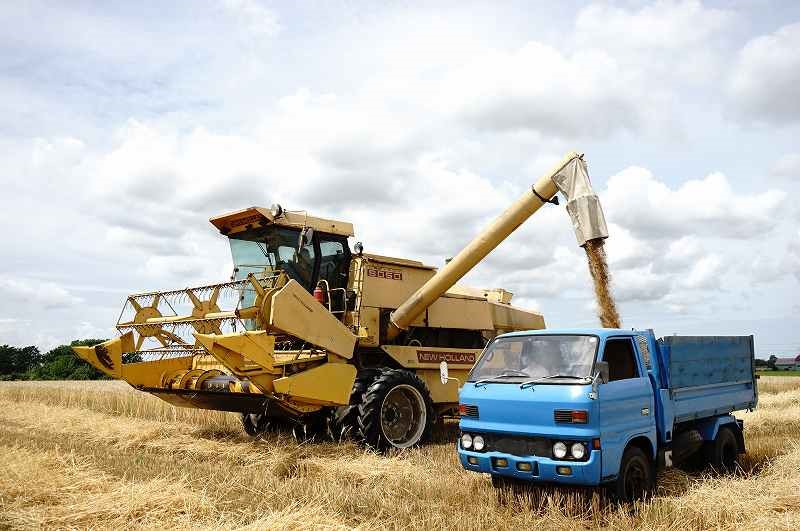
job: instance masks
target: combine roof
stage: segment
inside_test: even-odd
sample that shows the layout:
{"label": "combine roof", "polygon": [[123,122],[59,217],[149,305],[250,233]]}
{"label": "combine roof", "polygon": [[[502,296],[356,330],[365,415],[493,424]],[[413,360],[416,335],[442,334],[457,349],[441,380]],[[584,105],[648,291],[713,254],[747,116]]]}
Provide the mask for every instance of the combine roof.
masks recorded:
{"label": "combine roof", "polygon": [[276,217],[270,209],[259,207],[251,207],[246,209],[210,218],[210,222],[223,234],[226,235],[270,224],[285,227],[301,229],[305,227],[310,227],[319,232],[349,237],[354,235],[353,225],[347,222],[332,220],[310,216],[304,212],[295,212],[281,211]]}

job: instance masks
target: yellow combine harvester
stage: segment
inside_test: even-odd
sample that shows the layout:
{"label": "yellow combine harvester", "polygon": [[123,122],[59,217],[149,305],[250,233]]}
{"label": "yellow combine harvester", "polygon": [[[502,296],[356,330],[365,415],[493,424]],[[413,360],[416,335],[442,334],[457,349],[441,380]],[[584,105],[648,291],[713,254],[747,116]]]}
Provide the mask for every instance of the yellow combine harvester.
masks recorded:
{"label": "yellow combine harvester", "polygon": [[[210,219],[212,224],[229,239],[234,265],[233,277],[227,282],[184,289],[129,295],[116,326],[121,335],[94,347],[74,347],[77,354],[105,373],[175,405],[241,413],[245,431],[251,435],[274,429],[291,429],[301,439],[327,434],[339,438],[349,435],[377,449],[410,447],[426,440],[436,416],[457,410],[458,388],[488,340],[507,331],[544,328],[543,315],[511,306],[512,293],[501,289],[477,289],[454,285],[458,280],[546,202],[551,202],[559,189],[566,195],[579,243],[607,235],[601,209],[589,183],[584,160],[573,151],[563,159],[443,268],[438,271],[417,261],[364,253],[360,243],[351,252],[347,238],[354,235],[352,224],[284,210],[277,205],[269,209],[254,207]],[[455,379],[440,381],[439,365],[446,360]]]}

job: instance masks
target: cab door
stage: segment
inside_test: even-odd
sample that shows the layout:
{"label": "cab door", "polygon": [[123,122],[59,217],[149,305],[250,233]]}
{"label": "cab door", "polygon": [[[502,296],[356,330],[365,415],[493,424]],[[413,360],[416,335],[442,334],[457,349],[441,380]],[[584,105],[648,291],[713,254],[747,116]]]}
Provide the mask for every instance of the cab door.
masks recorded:
{"label": "cab door", "polygon": [[610,337],[605,340],[602,360],[609,364],[609,381],[598,388],[599,415],[602,455],[602,478],[616,475],[626,442],[636,435],[645,435],[654,441],[655,433],[655,421],[654,402],[650,380],[642,365],[631,337]]}

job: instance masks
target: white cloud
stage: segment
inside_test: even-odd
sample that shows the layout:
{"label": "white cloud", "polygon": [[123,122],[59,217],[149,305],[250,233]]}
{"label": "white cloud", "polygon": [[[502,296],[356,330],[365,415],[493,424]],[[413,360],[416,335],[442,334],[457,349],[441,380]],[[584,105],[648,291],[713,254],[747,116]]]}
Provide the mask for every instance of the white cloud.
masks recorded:
{"label": "white cloud", "polygon": [[546,135],[559,135],[565,137],[601,137],[622,129],[636,130],[642,127],[647,118],[646,108],[654,103],[654,99],[635,75],[621,68],[615,58],[603,52],[586,50],[567,55],[552,47],[536,42],[530,42],[514,52],[495,52],[484,55],[456,69],[446,78],[440,90],[443,105],[480,130],[499,131],[531,130]]}
{"label": "white cloud", "polygon": [[783,156],[774,163],[770,169],[770,174],[777,177],[796,180],[800,180],[800,153],[792,153]]}
{"label": "white cloud", "polygon": [[645,50],[650,53],[689,49],[695,49],[705,44],[732,23],[733,14],[729,11],[706,7],[698,0],[685,1],[660,1],[631,8],[626,8],[607,3],[596,3],[583,8],[578,14],[576,20],[576,32],[580,42],[604,47],[611,46],[638,51]]}
{"label": "white cloud", "polygon": [[238,23],[249,31],[254,37],[273,36],[280,28],[276,14],[255,0],[222,0],[221,3],[227,12],[236,19]]}
{"label": "white cloud", "polygon": [[81,303],[82,299],[73,295],[69,291],[54,283],[50,282],[19,278],[11,278],[7,276],[0,276],[0,296],[11,301],[29,306],[36,306],[46,309],[54,309],[75,306]]}
{"label": "white cloud", "polygon": [[742,119],[775,124],[784,124],[795,123],[800,120],[800,100],[797,96],[800,81],[800,22],[781,27],[772,34],[757,37],[749,41],[740,52],[729,85],[730,98],[734,113]]}
{"label": "white cloud", "polygon": [[671,278],[667,275],[653,273],[652,264],[646,266],[632,269],[615,270],[612,277],[614,298],[621,303],[637,301],[656,303],[668,294],[671,288]]}
{"label": "white cloud", "polygon": [[781,190],[772,189],[756,194],[735,192],[726,176],[720,173],[712,173],[702,179],[686,181],[674,189],[656,179],[649,170],[639,167],[629,167],[609,179],[607,192],[603,194],[602,198],[610,220],[623,226],[635,234],[656,238],[672,236],[699,235],[734,238],[749,237],[766,233],[777,225],[778,219],[775,214],[783,202],[786,194]]}

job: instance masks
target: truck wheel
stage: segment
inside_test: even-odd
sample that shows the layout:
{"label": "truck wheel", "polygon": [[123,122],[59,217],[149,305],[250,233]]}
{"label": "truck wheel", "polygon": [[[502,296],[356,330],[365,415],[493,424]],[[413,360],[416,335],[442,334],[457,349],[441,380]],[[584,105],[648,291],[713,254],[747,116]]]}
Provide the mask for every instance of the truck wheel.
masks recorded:
{"label": "truck wheel", "polygon": [[724,426],[719,428],[716,438],[707,445],[705,449],[707,460],[714,470],[721,472],[725,472],[732,471],[736,465],[738,450],[738,444],[735,435],[730,428]]}
{"label": "truck wheel", "polygon": [[362,402],[359,406],[358,422],[362,439],[367,446],[380,451],[392,448],[408,448],[427,441],[430,437],[434,418],[433,407],[429,392],[424,382],[414,373],[400,369],[383,369],[375,380],[364,393]]}
{"label": "truck wheel", "polygon": [[623,503],[630,503],[643,498],[651,492],[655,485],[655,475],[651,460],[639,447],[631,446],[624,451],[617,480],[610,486],[610,494],[617,501]]}
{"label": "truck wheel", "polygon": [[379,373],[379,371],[374,369],[367,369],[359,372],[355,381],[351,392],[349,405],[335,408],[331,417],[329,425],[331,438],[335,441],[340,442],[346,439],[351,438],[358,440],[360,437],[360,432],[358,420],[359,414],[359,406],[363,400],[363,396],[367,389]]}

